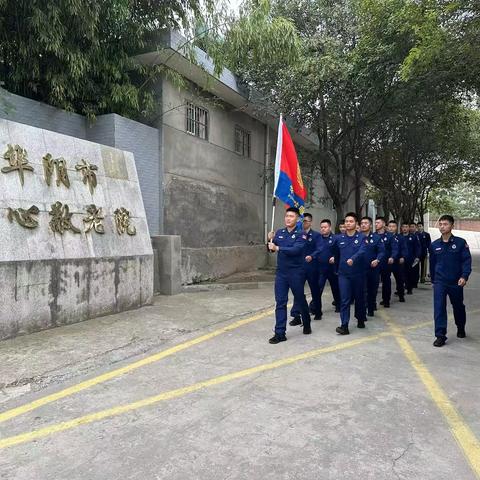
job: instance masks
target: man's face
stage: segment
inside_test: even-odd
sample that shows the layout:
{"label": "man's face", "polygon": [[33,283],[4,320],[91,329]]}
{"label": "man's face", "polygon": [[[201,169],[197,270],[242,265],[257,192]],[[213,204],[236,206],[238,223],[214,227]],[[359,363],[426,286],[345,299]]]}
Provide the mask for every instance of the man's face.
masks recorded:
{"label": "man's face", "polygon": [[295,212],[291,212],[290,210],[290,212],[286,212],[285,217],[285,225],[287,228],[291,228],[295,226],[298,220],[298,216]]}
{"label": "man's face", "polygon": [[320,233],[324,236],[326,236],[330,235],[331,231],[331,226],[326,222],[322,222],[320,225]]}
{"label": "man's face", "polygon": [[389,223],[388,226],[388,231],[393,234],[396,234],[397,232],[397,228],[398,228],[397,224],[393,223]]}
{"label": "man's face", "polygon": [[312,218],[307,216],[303,218],[303,228],[306,232],[307,231],[311,228],[312,224]]}
{"label": "man's face", "polygon": [[339,225],[339,229],[340,233],[345,233],[346,231],[345,224],[343,223]]}
{"label": "man's face", "polygon": [[417,228],[416,224],[411,224],[409,227],[409,232],[412,233],[416,233],[417,229]]}
{"label": "man's face", "polygon": [[375,225],[376,231],[383,230],[385,227],[385,223],[382,219],[379,219],[375,220]]}
{"label": "man's face", "polygon": [[348,216],[347,218],[346,216],[344,223],[346,231],[350,232],[355,231],[357,224],[356,219],[353,217]]}
{"label": "man's face", "polygon": [[402,224],[401,226],[401,230],[402,234],[408,234],[409,232],[409,225],[407,224]]}
{"label": "man's face", "polygon": [[371,229],[371,224],[369,220],[367,219],[362,219],[360,223],[360,231],[366,233],[364,232],[369,232]]}
{"label": "man's face", "polygon": [[451,232],[453,228],[453,224],[451,223],[447,220],[441,220],[439,223],[439,230],[441,234],[447,234]]}
{"label": "man's face", "polygon": [[423,225],[419,224],[421,225],[417,225],[418,232],[422,233],[424,230],[424,229]]}

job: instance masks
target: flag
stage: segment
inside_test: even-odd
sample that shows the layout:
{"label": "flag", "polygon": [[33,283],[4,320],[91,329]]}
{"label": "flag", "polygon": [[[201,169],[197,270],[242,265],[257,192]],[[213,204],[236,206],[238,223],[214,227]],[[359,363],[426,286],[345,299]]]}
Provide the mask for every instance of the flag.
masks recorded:
{"label": "flag", "polygon": [[287,206],[299,208],[301,216],[304,212],[304,206],[307,192],[302,180],[301,173],[294,144],[282,116],[280,117],[278,132],[275,169],[274,197],[278,198],[284,202]]}

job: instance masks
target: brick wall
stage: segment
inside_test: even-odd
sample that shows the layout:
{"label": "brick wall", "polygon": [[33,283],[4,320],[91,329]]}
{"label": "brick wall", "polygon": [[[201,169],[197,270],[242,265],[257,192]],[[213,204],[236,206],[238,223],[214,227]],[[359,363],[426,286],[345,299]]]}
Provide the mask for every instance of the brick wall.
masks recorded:
{"label": "brick wall", "polygon": [[[455,230],[462,230],[480,232],[480,219],[455,219]],[[430,220],[429,224],[430,228],[437,228],[437,220]]]}

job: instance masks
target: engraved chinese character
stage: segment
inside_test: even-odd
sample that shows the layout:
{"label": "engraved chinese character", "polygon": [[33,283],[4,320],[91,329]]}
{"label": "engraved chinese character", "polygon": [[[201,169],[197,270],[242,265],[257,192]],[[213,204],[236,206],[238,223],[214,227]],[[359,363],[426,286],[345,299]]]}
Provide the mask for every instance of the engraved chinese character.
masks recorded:
{"label": "engraved chinese character", "polygon": [[123,207],[115,210],[114,215],[117,231],[121,235],[126,232],[129,235],[136,235],[136,229],[134,225],[130,225],[130,212]]}
{"label": "engraved chinese character", "polygon": [[71,219],[73,214],[69,212],[69,206],[57,201],[56,203],[51,205],[51,210],[49,213],[52,217],[49,223],[51,229],[54,232],[62,234],[66,231],[69,230],[75,233],[80,233],[80,229],[79,229],[72,224]]}
{"label": "engraved chinese character", "polygon": [[88,215],[82,220],[85,224],[85,233],[90,232],[93,228],[96,233],[102,234],[105,232],[103,222],[104,217],[102,213],[102,209],[96,207],[93,203],[87,207],[87,211]]}
{"label": "engraved chinese character", "polygon": [[16,209],[8,208],[7,213],[8,220],[12,223],[14,220],[23,227],[31,229],[38,227],[38,220],[32,217],[32,215],[39,215],[39,209],[34,205],[27,210],[20,208]]}
{"label": "engraved chinese character", "polygon": [[18,145],[13,146],[9,144],[6,151],[2,157],[9,162],[9,166],[1,169],[2,173],[8,173],[14,171],[18,171],[20,179],[21,185],[24,186],[24,172],[27,171],[33,172],[34,168],[28,164],[28,158],[27,151]]}
{"label": "engraved chinese character", "polygon": [[80,163],[75,166],[76,170],[82,172],[83,178],[83,183],[88,184],[90,192],[92,196],[97,185],[97,180],[95,171],[99,169],[97,166],[90,163],[83,159],[82,159]]}
{"label": "engraved chinese character", "polygon": [[68,175],[67,166],[65,159],[61,158],[53,159],[51,154],[47,153],[43,158],[44,174],[47,185],[50,186],[52,177],[56,169],[56,183],[58,187],[62,183],[68,188],[70,187],[70,183]]}

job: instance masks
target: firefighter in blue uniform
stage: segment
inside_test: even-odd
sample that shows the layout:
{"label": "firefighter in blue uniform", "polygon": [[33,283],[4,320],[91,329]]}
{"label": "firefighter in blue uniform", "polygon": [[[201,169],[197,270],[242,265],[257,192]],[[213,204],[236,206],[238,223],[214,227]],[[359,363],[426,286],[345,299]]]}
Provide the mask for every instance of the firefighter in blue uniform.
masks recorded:
{"label": "firefighter in blue uniform", "polygon": [[318,275],[319,295],[319,313],[321,319],[322,313],[322,296],[327,280],[330,285],[335,307],[335,312],[340,312],[340,295],[338,283],[338,277],[335,264],[329,261],[334,255],[334,236],[331,230],[331,221],[328,219],[323,219],[320,223],[320,234],[316,240],[315,250],[312,255],[317,265],[319,273]]}
{"label": "firefighter in blue uniform", "polygon": [[404,222],[401,227],[401,232],[407,248],[407,254],[405,257],[405,264],[404,268],[405,278],[405,288],[407,294],[412,294],[412,291],[415,285],[415,277],[416,271],[415,269],[419,262],[420,256],[420,243],[415,233],[410,233],[410,223]]}
{"label": "firefighter in blue uniform", "polygon": [[276,233],[270,232],[269,237],[268,249],[272,252],[277,252],[277,269],[275,279],[275,299],[276,303],[275,316],[276,320],[275,327],[275,335],[269,339],[269,343],[276,344],[287,340],[286,335],[288,293],[289,289],[293,292],[294,300],[300,310],[303,324],[303,334],[311,334],[310,317],[304,292],[305,274],[303,267],[304,261],[304,252],[307,236],[305,232],[297,226],[299,215],[299,210],[293,206],[286,210],[285,217],[285,228],[279,229]]}
{"label": "firefighter in blue uniform", "polygon": [[427,260],[428,253],[431,243],[431,237],[429,233],[424,231],[424,227],[422,222],[417,222],[417,235],[419,239],[421,245],[420,268],[420,283],[425,283],[426,272]]}
{"label": "firefighter in blue uniform", "polygon": [[420,266],[422,251],[420,238],[418,234],[417,224],[412,222],[409,226],[409,233],[415,236],[417,240],[419,250],[418,251],[418,261],[412,265],[412,288],[418,288],[418,284],[420,279]]}
{"label": "firefighter in blue uniform", "polygon": [[[320,237],[320,233],[311,229],[313,217],[310,213],[305,213],[303,216],[303,229],[307,237],[304,253],[304,259],[303,266],[306,280],[309,286],[312,297],[312,307],[315,320],[321,319],[320,293],[319,289],[318,280],[319,271],[318,270],[318,263],[313,260],[312,253],[314,252],[317,238]],[[294,318],[288,323],[292,326],[301,325],[301,313],[298,305],[294,302],[290,315]]]}
{"label": "firefighter in blue uniform", "polygon": [[331,261],[336,262],[338,269],[338,276],[341,301],[340,310],[341,326],[337,327],[336,332],[342,335],[349,335],[350,308],[352,296],[354,299],[355,309],[355,316],[358,322],[357,328],[365,328],[366,313],[365,304],[365,292],[364,288],[365,280],[365,263],[366,239],[364,235],[356,231],[358,223],[358,217],[355,213],[351,212],[345,216],[344,222],[346,230],[345,234],[339,234],[334,237],[334,248],[335,254]]}
{"label": "firefighter in blue uniform", "polygon": [[472,261],[470,252],[467,242],[463,239],[452,234],[454,219],[451,215],[443,215],[439,220],[440,238],[431,243],[430,250],[430,273],[433,286],[434,298],[434,317],[436,341],[432,344],[437,347],[443,347],[447,339],[447,317],[446,300],[448,295],[453,308],[454,317],[457,328],[457,337],[462,338],[466,336],[465,330],[466,318],[463,289],[471,273],[472,267]]}
{"label": "firefighter in blue uniform", "polygon": [[376,218],[375,225],[377,234],[382,237],[385,250],[385,256],[380,265],[380,275],[382,283],[382,301],[379,303],[386,308],[390,308],[391,294],[391,279],[392,269],[395,261],[398,261],[398,240],[396,241],[393,234],[387,231],[386,230],[386,222],[384,217],[380,216]]}
{"label": "firefighter in blue uniform", "polygon": [[395,242],[398,254],[392,266],[392,272],[394,276],[396,284],[396,290],[395,294],[399,296],[399,302],[405,302],[404,294],[405,272],[404,265],[405,267],[405,258],[408,253],[403,235],[398,234],[398,223],[394,220],[390,220],[388,223],[388,231],[392,234],[393,238],[392,242]]}
{"label": "firefighter in blue uniform", "polygon": [[385,257],[385,248],[382,237],[372,231],[373,221],[371,217],[366,216],[361,218],[360,227],[361,232],[366,238],[365,267],[366,277],[365,276],[366,285],[365,283],[366,296],[367,316],[373,317],[376,309],[376,300],[380,277],[381,264]]}

